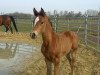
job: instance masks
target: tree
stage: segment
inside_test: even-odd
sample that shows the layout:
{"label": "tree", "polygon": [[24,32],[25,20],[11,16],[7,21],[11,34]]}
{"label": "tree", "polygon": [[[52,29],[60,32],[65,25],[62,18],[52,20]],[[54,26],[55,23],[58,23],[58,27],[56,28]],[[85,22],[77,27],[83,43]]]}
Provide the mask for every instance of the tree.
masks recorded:
{"label": "tree", "polygon": [[68,17],[74,17],[74,11],[70,11],[67,16]]}
{"label": "tree", "polygon": [[61,12],[60,10],[59,15],[61,17],[64,15],[62,10]]}
{"label": "tree", "polygon": [[81,14],[83,13],[79,12],[75,14],[75,17],[81,17],[83,15]]}
{"label": "tree", "polygon": [[65,16],[68,15],[68,11],[64,11],[63,15]]}

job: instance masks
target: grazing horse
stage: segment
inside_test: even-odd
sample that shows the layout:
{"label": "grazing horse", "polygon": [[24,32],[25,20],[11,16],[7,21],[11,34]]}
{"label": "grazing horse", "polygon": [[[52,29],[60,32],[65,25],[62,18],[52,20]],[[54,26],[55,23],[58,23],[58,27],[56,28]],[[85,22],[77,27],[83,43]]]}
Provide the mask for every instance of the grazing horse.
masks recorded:
{"label": "grazing horse", "polygon": [[51,23],[48,17],[48,15],[47,17],[43,9],[41,7],[41,11],[40,12],[36,12],[38,11],[34,8],[33,10],[34,14],[36,17],[34,21],[34,25],[32,29],[32,33],[31,31],[30,36],[32,39],[37,38],[35,37],[39,34],[43,35],[42,36],[43,43],[41,47],[41,51],[43,54],[44,55],[47,68],[47,75],[51,75],[52,74],[51,69],[52,71],[52,62],[54,65],[54,75],[60,75],[60,65],[61,57],[65,55],[66,57],[69,61],[71,68],[71,75],[75,74],[74,73],[74,67],[75,57],[74,59],[78,46],[78,37],[74,32],[70,31],[65,31],[61,33],[58,33],[60,34],[54,32],[52,28]]}
{"label": "grazing horse", "polygon": [[11,25],[11,21],[12,22],[14,27],[17,33],[18,31],[18,29],[17,29],[15,21],[13,17],[8,15],[0,15],[0,26],[4,25],[6,29],[5,33],[6,32],[10,29],[12,34],[13,32]]}

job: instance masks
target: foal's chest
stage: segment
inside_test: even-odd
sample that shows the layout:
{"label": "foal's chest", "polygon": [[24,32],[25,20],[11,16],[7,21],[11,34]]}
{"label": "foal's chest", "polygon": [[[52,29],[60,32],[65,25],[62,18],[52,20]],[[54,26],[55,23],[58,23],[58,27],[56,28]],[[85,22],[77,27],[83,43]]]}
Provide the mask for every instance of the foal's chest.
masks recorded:
{"label": "foal's chest", "polygon": [[55,58],[59,57],[60,53],[60,52],[53,44],[52,48],[51,46],[42,46],[42,49],[41,50],[46,59],[48,59],[50,61],[54,61],[55,59]]}

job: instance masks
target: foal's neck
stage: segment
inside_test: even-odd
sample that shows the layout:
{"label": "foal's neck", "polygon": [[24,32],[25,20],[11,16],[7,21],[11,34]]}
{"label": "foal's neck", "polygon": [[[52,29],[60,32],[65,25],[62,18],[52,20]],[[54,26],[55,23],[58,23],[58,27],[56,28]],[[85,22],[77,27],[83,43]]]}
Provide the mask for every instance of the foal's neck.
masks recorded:
{"label": "foal's neck", "polygon": [[54,33],[52,27],[51,28],[51,23],[49,22],[47,22],[45,29],[45,30],[42,35],[43,41],[43,42],[47,41],[48,42],[52,41],[53,37],[54,37]]}

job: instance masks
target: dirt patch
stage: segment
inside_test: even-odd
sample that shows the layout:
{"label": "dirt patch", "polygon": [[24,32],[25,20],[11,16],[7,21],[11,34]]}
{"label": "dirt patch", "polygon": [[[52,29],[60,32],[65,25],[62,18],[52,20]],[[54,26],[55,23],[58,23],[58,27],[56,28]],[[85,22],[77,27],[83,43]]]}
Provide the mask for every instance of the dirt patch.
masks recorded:
{"label": "dirt patch", "polygon": [[[77,52],[76,60],[76,64],[75,75],[100,75],[100,53],[97,52],[91,49],[88,49],[82,46],[80,46]],[[13,68],[12,66],[13,70],[13,74],[11,75],[15,74],[13,75],[46,75],[46,66],[44,60],[44,58],[40,51],[40,48],[37,52],[33,53],[32,57],[30,58],[23,59],[19,66],[20,66],[20,65],[25,67],[20,68]],[[41,37],[36,38],[38,39],[33,40],[30,38],[29,33],[25,33],[13,34],[5,34],[1,32],[0,33],[0,41],[11,42],[19,42],[17,41],[24,43],[28,43],[34,45],[39,45],[37,44],[41,45]],[[64,57],[63,59],[62,57],[61,68],[61,75],[69,75],[70,71],[70,66],[67,59]]]}

